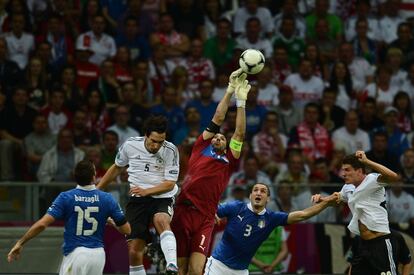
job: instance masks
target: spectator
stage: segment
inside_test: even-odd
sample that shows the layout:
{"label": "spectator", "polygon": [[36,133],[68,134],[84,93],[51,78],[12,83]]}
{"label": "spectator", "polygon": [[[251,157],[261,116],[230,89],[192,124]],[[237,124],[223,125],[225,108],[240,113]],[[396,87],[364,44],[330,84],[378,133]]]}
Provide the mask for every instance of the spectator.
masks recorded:
{"label": "spectator", "polygon": [[142,102],[138,100],[137,90],[135,85],[131,82],[126,82],[122,87],[122,104],[129,108],[130,116],[130,120],[128,124],[133,128],[141,132],[143,125],[145,120],[150,114],[149,110],[144,106],[143,106]]}
{"label": "spectator", "polygon": [[93,53],[90,48],[83,45],[76,45],[76,58],[75,62],[76,72],[76,83],[82,92],[86,92],[87,88],[89,87],[90,83],[98,79],[99,75],[99,67],[93,63],[89,62],[89,60]]}
{"label": "spectator", "polygon": [[292,150],[287,153],[287,161],[285,169],[281,168],[278,174],[275,179],[275,185],[278,186],[283,185],[283,182],[288,182],[290,187],[292,188],[291,193],[292,196],[295,196],[302,192],[304,192],[308,184],[308,174],[305,169],[304,156],[300,150]]}
{"label": "spectator", "polygon": [[6,94],[11,94],[13,89],[18,85],[21,80],[22,76],[21,71],[18,66],[17,63],[9,59],[8,48],[7,43],[5,38],[0,38],[0,84],[2,88]]}
{"label": "spectator", "polygon": [[339,54],[339,60],[345,63],[349,70],[352,78],[353,88],[357,93],[365,89],[366,86],[373,81],[373,67],[364,59],[360,57],[356,57],[354,53],[353,46],[352,44],[346,42],[341,44],[338,50]]}
{"label": "spectator", "polygon": [[247,195],[247,191],[248,187],[244,185],[235,185],[233,186],[228,186],[227,190],[229,193],[224,201],[224,202],[241,201],[248,204],[249,200]]}
{"label": "spectator", "polygon": [[169,59],[174,59],[176,60],[183,57],[188,53],[190,46],[190,40],[186,34],[177,32],[174,26],[174,22],[172,17],[169,13],[165,13],[160,16],[159,27],[159,31],[151,34],[150,39],[150,43],[153,48],[155,45],[160,44],[164,46],[165,57]]}
{"label": "spectator", "polygon": [[183,143],[190,133],[198,132],[200,134],[203,130],[200,126],[200,114],[196,108],[194,107],[190,107],[185,110],[185,122],[181,127],[177,128],[174,134],[173,139],[173,143],[177,145],[179,145]]}
{"label": "spectator", "polygon": [[391,86],[397,89],[400,89],[404,82],[407,77],[407,72],[401,68],[402,58],[403,60],[403,54],[401,50],[397,48],[389,48],[387,51],[386,59],[386,63],[385,64],[389,66],[392,71],[391,82]]}
{"label": "spectator", "polygon": [[117,20],[124,14],[127,9],[127,5],[126,1],[117,1],[105,0],[101,0],[102,13],[104,17],[109,24],[111,30],[116,30],[118,26],[118,24]]}
{"label": "spectator", "polygon": [[270,37],[273,32],[274,28],[270,11],[265,7],[259,7],[259,0],[247,0],[244,7],[239,8],[235,13],[233,21],[234,25],[233,30],[237,35],[245,33],[245,26],[247,25],[247,21],[252,18],[256,18],[259,19],[259,25],[263,27],[260,31],[268,37]]}
{"label": "spectator", "polygon": [[56,14],[52,14],[47,21],[47,29],[45,33],[37,38],[37,42],[48,42],[53,50],[51,54],[51,59],[52,67],[56,69],[64,66],[68,63],[72,63],[74,58],[74,41],[67,32],[63,24],[63,20],[60,16]]}
{"label": "spectator", "polygon": [[102,9],[99,0],[88,0],[86,4],[83,6],[82,13],[80,19],[80,31],[85,32],[90,31],[92,27],[94,19],[95,16],[98,15],[102,14]]}
{"label": "spectator", "polygon": [[85,152],[92,147],[97,146],[100,142],[100,138],[98,134],[94,129],[90,131],[87,127],[87,117],[86,113],[82,110],[76,110],[73,116],[73,120],[72,124],[73,124],[72,130],[73,134],[74,145]]}
{"label": "spectator", "polygon": [[116,43],[117,47],[128,47],[131,53],[130,57],[132,61],[139,60],[147,60],[150,55],[150,47],[148,39],[141,33],[139,31],[140,27],[137,18],[133,17],[127,17],[124,22],[124,32],[119,32],[116,38]]}
{"label": "spectator", "polygon": [[283,227],[277,226],[270,234],[268,238],[261,244],[251,261],[251,263],[248,268],[249,272],[256,272],[260,271],[269,274],[273,274],[277,273],[282,272],[286,269],[284,266],[282,261],[287,257],[289,252],[288,249],[287,240],[288,236]]}
{"label": "spectator", "polygon": [[86,122],[87,120],[87,126],[89,131],[96,130],[101,137],[103,133],[110,124],[110,118],[104,102],[103,97],[101,93],[98,89],[91,89],[86,93],[85,98],[85,104],[84,109],[87,115]]}
{"label": "spectator", "polygon": [[[292,35],[297,38],[301,39],[305,39],[306,30],[306,26],[304,18],[299,14],[297,7],[297,0],[284,0],[280,12],[273,17],[273,20],[275,32],[275,38],[283,35],[287,38],[291,37],[285,35],[282,30],[284,22],[287,18],[289,20],[293,19],[293,29]],[[292,26],[292,25],[289,21],[289,26]]]}
{"label": "spectator", "polygon": [[279,103],[274,109],[270,109],[276,111],[279,117],[278,121],[279,129],[283,134],[288,135],[293,127],[299,124],[302,120],[302,113],[300,109],[294,106],[293,101],[294,97],[293,95],[293,91],[290,87],[286,85],[281,85],[279,93]]}
{"label": "spectator", "polygon": [[260,167],[265,167],[274,164],[278,165],[284,160],[286,147],[287,147],[287,137],[282,133],[278,132],[279,121],[279,117],[277,113],[273,111],[269,111],[265,116],[264,120],[261,127],[261,131],[253,136],[252,141],[252,148],[255,155],[259,162]]}
{"label": "spectator", "polygon": [[27,166],[30,179],[35,179],[39,167],[43,156],[51,147],[55,146],[56,140],[56,136],[51,133],[48,126],[48,123],[44,115],[39,114],[35,116],[33,123],[33,131],[27,135],[24,139],[24,149],[27,160]]}
{"label": "spectator", "polygon": [[[171,76],[170,86],[174,87],[176,89],[178,96],[178,101],[182,104],[179,104],[183,107],[184,107],[192,100],[198,97],[199,96],[198,91],[198,86],[197,84],[197,89],[193,90],[188,89],[188,85],[189,79],[188,72],[186,68],[182,66],[178,66],[174,68],[174,69]],[[227,86],[227,81],[226,83],[226,88]]]}
{"label": "spectator", "polygon": [[322,79],[318,77],[313,75],[313,67],[311,61],[306,59],[302,59],[300,63],[298,73],[294,73],[287,77],[284,84],[292,88],[294,97],[294,103],[296,107],[301,108],[309,102],[314,101],[321,99],[324,86]]}
{"label": "spectator", "polygon": [[[401,168],[401,179],[404,183],[409,184],[410,188],[414,183],[414,149],[412,148],[408,148],[404,153],[402,157]],[[408,191],[412,194],[414,194],[414,189],[412,188],[408,189]]]}
{"label": "spectator", "polygon": [[379,31],[378,20],[371,14],[372,10],[370,0],[357,0],[356,3],[356,14],[352,16],[346,21],[345,32],[345,37],[348,42],[353,40],[357,37],[358,33],[358,27],[357,21],[366,23],[367,36],[370,40],[379,41],[382,39]]}
{"label": "spectator", "polygon": [[361,18],[356,21],[356,27],[355,25],[357,35],[352,41],[354,49],[355,55],[359,57],[363,58],[367,61],[372,65],[375,65],[378,59],[377,57],[378,53],[377,45],[376,41],[375,41],[368,37],[368,27],[369,21],[365,18]]}
{"label": "spectator", "polygon": [[205,80],[211,79],[211,80],[215,79],[215,70],[212,63],[209,59],[202,57],[203,51],[203,41],[199,39],[193,39],[191,43],[190,53],[188,57],[183,61],[181,65],[187,69],[188,75],[188,89],[194,93],[198,88],[199,83]]}
{"label": "spectator", "polygon": [[87,48],[91,50],[93,54],[89,59],[90,62],[96,65],[100,66],[102,62],[108,58],[114,57],[116,53],[116,47],[114,39],[110,36],[104,32],[106,24],[103,15],[95,15],[92,22],[91,31],[80,34],[76,41],[76,48]]}
{"label": "spectator", "polygon": [[407,93],[408,93],[409,96],[411,101],[414,103],[414,63],[409,66],[408,73],[406,79],[404,79],[404,82],[401,88],[401,90]]}
{"label": "spectator", "polygon": [[118,134],[114,131],[108,130],[103,133],[102,142],[101,154],[102,162],[102,167],[105,171],[111,167],[118,151],[118,147],[119,139]]}
{"label": "spectator", "polygon": [[54,84],[58,87],[64,92],[65,96],[65,107],[67,107],[70,112],[74,112],[84,100],[84,93],[79,88],[76,84],[76,68],[71,65],[67,65],[62,68],[59,79],[59,82]]}
{"label": "spectator", "polygon": [[115,77],[118,82],[122,84],[122,83],[131,82],[132,80],[132,73],[131,75],[132,67],[132,62],[130,57],[131,53],[129,48],[125,46],[122,46],[117,48],[117,52],[114,61],[114,67]]}
{"label": "spectator", "polygon": [[398,111],[398,123],[397,123],[400,130],[406,134],[412,131],[413,129],[413,114],[411,106],[411,101],[408,94],[406,92],[400,91],[399,91],[394,98],[393,103],[393,107],[395,107]]}
{"label": "spectator", "polygon": [[[193,107],[197,109],[201,117],[200,126],[203,130],[207,127],[210,122],[210,118],[214,115],[217,105],[217,103],[213,101],[212,97],[213,89],[213,82],[210,80],[205,80],[200,83],[199,90],[200,94],[200,98],[190,101],[186,108]],[[251,94],[251,91],[248,93]]]}
{"label": "spectator", "polygon": [[[337,191],[339,189],[338,185],[343,183],[343,179],[336,174],[332,171],[330,169],[330,165],[329,161],[325,158],[318,158],[320,159],[316,159],[312,168],[310,179],[314,183],[320,183],[325,185],[321,186],[322,190],[327,193],[330,194]],[[336,186],[331,186],[329,185],[333,185],[336,184]],[[318,186],[313,186],[316,187]]]}
{"label": "spectator", "polygon": [[261,72],[257,74],[257,84],[259,89],[258,100],[258,104],[266,107],[269,108],[273,107],[278,105],[279,101],[278,97],[279,93],[279,89],[276,85],[272,83],[272,74],[271,69],[269,66],[265,66]]}
{"label": "spectator", "polygon": [[90,147],[86,152],[86,156],[85,158],[93,163],[95,167],[95,179],[94,184],[98,184],[102,178],[105,174],[106,171],[107,170],[102,167],[102,157],[101,152],[98,148],[94,147]]}
{"label": "spectator", "polygon": [[[270,58],[273,54],[273,50],[272,45],[269,39],[260,37],[260,33],[262,28],[260,19],[256,17],[251,17],[246,21],[246,25],[245,27],[246,31],[244,35],[240,36],[237,40],[238,46],[245,50],[252,48],[261,51],[266,58]],[[252,1],[258,1],[256,0],[249,0]]]}
{"label": "spectator", "polygon": [[234,39],[231,36],[231,23],[228,19],[222,18],[217,22],[217,34],[207,40],[204,44],[204,56],[212,61],[216,69],[220,68],[224,65],[230,63],[236,43]]}
{"label": "spectator", "polygon": [[399,14],[399,10],[400,0],[386,0],[385,5],[385,15],[379,19],[379,26],[380,34],[382,39],[386,44],[390,44],[390,43],[398,38],[397,33],[398,25],[405,21]]}
{"label": "spectator", "polygon": [[217,32],[216,24],[221,18],[222,12],[222,8],[221,1],[219,0],[207,0],[203,2],[204,20],[204,32],[202,36],[202,40],[204,41],[213,37],[216,36]]}
{"label": "spectator", "polygon": [[162,44],[158,44],[153,46],[153,53],[152,57],[149,61],[149,73],[148,75],[150,79],[154,84],[155,88],[156,87],[154,92],[159,92],[152,95],[153,101],[155,103],[159,103],[161,99],[161,93],[170,82],[171,74],[177,65],[177,64],[170,60],[166,59],[167,55],[167,51],[166,47]]}
{"label": "spectator", "polygon": [[317,104],[313,102],[306,104],[304,111],[304,120],[298,125],[291,130],[289,137],[288,146],[291,147],[301,148],[303,150],[303,154],[307,163],[312,164],[314,160],[320,157],[324,157],[330,159],[332,151],[332,143],[327,129],[318,123],[319,115],[319,108]]}
{"label": "spectator", "polygon": [[[217,73],[216,81],[213,94],[212,96],[215,103],[216,101],[218,104],[223,97],[226,91],[228,83],[228,76],[227,72],[223,69],[220,69]],[[236,103],[236,98],[232,97],[230,101],[230,106],[234,106]]]}
{"label": "spectator", "polygon": [[288,62],[288,57],[287,50],[284,46],[276,45],[274,48],[274,55],[272,61],[271,59],[272,69],[272,78],[274,83],[279,87],[283,84],[286,79],[292,72],[292,68]]}
{"label": "spectator", "polygon": [[185,124],[184,120],[184,114],[183,110],[179,107],[179,96],[176,91],[173,87],[167,86],[164,91],[162,98],[163,98],[162,103],[155,106],[151,108],[151,113],[155,115],[160,115],[168,118],[168,126],[167,133],[169,137],[173,137],[176,130],[180,128]]}
{"label": "spectator", "polygon": [[383,165],[385,165],[394,171],[400,171],[399,159],[395,151],[393,151],[388,147],[389,142],[389,138],[386,132],[378,131],[373,134],[372,143],[372,149],[366,153],[367,157],[372,160]]}
{"label": "spectator", "polygon": [[134,83],[136,87],[137,91],[137,101],[141,102],[141,104],[147,108],[155,104],[160,102],[161,84],[160,86],[156,79],[150,77],[149,63],[145,61],[138,61],[133,68],[132,74]]}
{"label": "spectator", "polygon": [[320,54],[321,61],[325,63],[331,63],[337,59],[337,48],[339,44],[338,40],[329,36],[329,31],[332,26],[330,26],[326,18],[317,18],[315,26],[315,37],[313,41],[317,46],[319,50]]}
{"label": "spectator", "polygon": [[276,188],[277,192],[277,196],[275,197],[273,201],[271,201],[267,207],[271,210],[275,211],[284,212],[288,213],[299,209],[297,204],[296,203],[293,199],[293,189],[292,184],[289,180],[284,180],[280,182],[280,183]]}
{"label": "spectator", "polygon": [[357,112],[355,110],[351,110],[345,114],[344,126],[334,131],[332,135],[332,139],[334,142],[338,142],[346,146],[346,151],[345,149],[347,155],[352,154],[357,151],[370,151],[371,147],[370,141],[368,133],[363,130],[359,129],[359,121]]}
{"label": "spectator", "polygon": [[399,48],[402,52],[404,57],[402,60],[402,67],[406,69],[413,63],[414,59],[414,41],[412,33],[412,29],[409,23],[405,22],[398,24],[398,28],[397,33],[398,38],[392,42],[391,41],[390,48]]}
{"label": "spectator", "polygon": [[[130,18],[130,17],[138,19],[138,24],[140,28],[139,32],[147,38],[153,31],[155,27],[159,21],[153,19],[148,11],[143,9],[143,6],[149,1],[133,0],[127,0],[127,8],[123,16],[120,17],[118,25],[121,26],[124,21],[125,23],[126,18]],[[155,4],[160,12],[164,13],[166,11],[165,2],[164,0],[158,0],[163,3],[158,6],[156,1]],[[160,13],[157,13],[157,17],[158,15]],[[153,4],[155,3],[150,3]]]}
{"label": "spectator", "polygon": [[264,106],[258,104],[258,87],[255,85],[251,85],[250,91],[247,97],[246,106],[246,136],[249,141],[254,135],[260,131],[260,128],[266,116],[267,110]]}
{"label": "spectator", "polygon": [[403,223],[407,224],[414,225],[414,197],[407,192],[403,190],[403,182],[398,182],[400,183],[393,184],[389,190],[387,190],[387,197],[386,195],[387,203],[387,207],[389,219],[389,223]]}
{"label": "spectator", "polygon": [[37,173],[38,182],[47,183],[54,181],[59,182],[66,182],[73,181],[73,170],[76,164],[80,161],[85,158],[85,153],[81,150],[73,145],[73,136],[72,132],[68,129],[63,129],[59,131],[57,140],[57,144],[50,149],[44,154]]}
{"label": "spectator", "polygon": [[25,74],[25,79],[26,87],[28,91],[29,95],[29,106],[38,111],[46,107],[46,106],[49,101],[48,80],[44,65],[40,59],[36,57],[31,57],[28,66],[26,67]]}
{"label": "spectator", "polygon": [[201,37],[204,33],[204,19],[203,12],[200,10],[198,1],[192,0],[179,0],[171,2],[168,6],[168,9],[172,17],[177,30],[179,32],[184,34],[191,39],[195,39],[197,37]]}
{"label": "spectator", "polygon": [[23,140],[32,130],[33,121],[37,112],[27,105],[29,100],[27,91],[23,88],[17,87],[14,92],[11,99],[11,104],[7,104],[5,108],[1,111],[0,116],[0,167],[1,165],[0,174],[0,180],[13,180],[19,178],[19,171],[14,171],[21,169],[20,160],[21,162]]}
{"label": "spectator", "polygon": [[49,127],[52,133],[56,135],[62,129],[69,125],[71,121],[72,115],[64,106],[65,102],[65,93],[61,90],[57,89],[51,92],[49,104],[40,111],[47,119]]}
{"label": "spectator", "polygon": [[407,137],[398,127],[398,110],[391,106],[390,106],[385,109],[384,114],[384,126],[373,130],[376,131],[386,131],[388,138],[388,150],[396,154],[398,159],[409,146],[408,142]]}
{"label": "spectator", "polygon": [[319,48],[317,44],[313,42],[308,42],[306,45],[302,60],[303,59],[307,59],[311,62],[313,69],[313,75],[321,78],[325,80],[328,80],[329,76],[329,68],[328,63],[324,61]]}
{"label": "spectator", "polygon": [[8,12],[6,9],[6,5],[9,3],[6,1],[0,1],[0,34],[2,34],[7,31],[6,30],[8,26],[10,17]]}
{"label": "spectator", "polygon": [[116,80],[115,69],[113,61],[109,60],[106,60],[101,63],[100,71],[100,75],[98,79],[90,83],[88,89],[97,90],[101,92],[106,106],[109,110],[114,109],[120,102],[122,98],[121,87],[120,83]]}
{"label": "spectator", "polygon": [[347,111],[356,105],[355,98],[355,92],[353,88],[353,84],[351,75],[349,70],[347,66],[344,62],[338,61],[333,65],[331,73],[330,82],[330,88],[337,91],[336,101],[336,105],[340,107],[344,110]]}
{"label": "spectator", "polygon": [[383,123],[381,119],[380,119],[378,115],[375,98],[369,97],[363,102],[361,102],[361,104],[359,108],[359,127],[363,130],[369,133],[371,133],[373,129],[377,128],[383,125]]}
{"label": "spectator", "polygon": [[[289,58],[289,65],[295,68],[298,66],[302,54],[303,54],[305,48],[304,39],[303,41],[304,36],[300,36],[296,24],[303,24],[303,29],[304,25],[303,21],[292,16],[287,15],[281,18],[280,26],[276,29],[279,34],[273,43],[274,47],[281,46],[287,49]],[[285,5],[289,5],[286,3],[291,3],[296,0],[289,0],[285,1]],[[304,28],[303,33],[305,30]]]}
{"label": "spectator", "polygon": [[265,173],[259,169],[260,165],[258,158],[257,159],[254,155],[250,155],[246,157],[243,165],[243,169],[241,171],[233,173],[229,181],[229,186],[234,186],[238,185],[247,187],[252,186],[256,183],[260,182],[265,184],[271,187],[271,181],[269,177]]}
{"label": "spectator", "polygon": [[342,108],[336,105],[337,99],[337,91],[332,88],[325,88],[323,93],[321,102],[320,107],[320,114],[319,123],[324,127],[331,133],[337,129],[343,126],[346,113]]}
{"label": "spectator", "polygon": [[330,27],[328,35],[329,38],[334,39],[340,42],[342,40],[343,30],[342,20],[337,16],[333,14],[328,13],[329,4],[329,0],[315,0],[315,7],[312,13],[305,18],[306,21],[307,37],[311,39],[315,39],[317,30],[316,29],[316,24],[318,20],[322,18],[327,20],[328,24]]}
{"label": "spectator", "polygon": [[20,69],[23,70],[26,66],[28,62],[30,53],[35,49],[34,38],[32,34],[24,32],[25,19],[23,14],[13,14],[12,21],[12,25],[11,32],[5,34],[5,38],[7,42],[9,57],[12,61],[16,62]]}
{"label": "spectator", "polygon": [[128,126],[128,122],[130,118],[130,116],[129,111],[127,107],[123,105],[118,105],[115,110],[114,117],[115,123],[107,129],[116,132],[119,138],[118,147],[120,147],[127,139],[131,137],[135,137],[140,135],[139,132],[132,128],[133,127]]}
{"label": "spectator", "polygon": [[392,105],[393,100],[395,96],[398,91],[397,87],[391,85],[392,68],[386,66],[379,66],[376,71],[376,82],[369,84],[366,88],[364,92],[364,96],[372,97],[376,100],[378,113],[382,113],[386,107]]}

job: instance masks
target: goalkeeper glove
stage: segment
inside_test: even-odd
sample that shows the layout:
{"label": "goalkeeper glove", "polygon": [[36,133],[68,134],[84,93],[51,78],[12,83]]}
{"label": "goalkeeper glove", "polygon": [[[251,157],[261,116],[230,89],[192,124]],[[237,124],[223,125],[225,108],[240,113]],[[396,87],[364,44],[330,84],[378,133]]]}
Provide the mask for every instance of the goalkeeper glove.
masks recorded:
{"label": "goalkeeper glove", "polygon": [[235,94],[236,99],[236,103],[237,107],[240,107],[245,108],[245,104],[247,99],[247,96],[251,88],[251,86],[247,80],[244,80],[241,84],[237,86]]}

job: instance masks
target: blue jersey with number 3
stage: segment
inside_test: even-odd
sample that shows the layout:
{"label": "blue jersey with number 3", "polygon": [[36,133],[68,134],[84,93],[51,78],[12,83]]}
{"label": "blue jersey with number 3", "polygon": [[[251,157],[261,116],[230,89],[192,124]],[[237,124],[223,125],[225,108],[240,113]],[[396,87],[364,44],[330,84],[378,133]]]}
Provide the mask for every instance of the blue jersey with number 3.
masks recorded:
{"label": "blue jersey with number 3", "polygon": [[275,227],[281,225],[286,225],[288,214],[283,212],[276,212],[265,210],[258,214],[253,212],[251,206],[243,202],[236,201],[228,203],[219,206],[217,213],[218,217],[227,217],[227,224],[221,240],[213,252],[212,256],[234,270],[242,270],[247,269],[252,258],[259,247],[268,237]]}
{"label": "blue jersey with number 3", "polygon": [[63,253],[65,256],[72,252],[75,248],[79,247],[96,248],[104,246],[103,242],[104,230],[108,217],[111,217],[117,225],[121,225],[125,223],[125,217],[119,205],[114,199],[111,194],[92,188],[78,186],[77,188],[61,193],[46,212],[56,219],[65,221],[65,227],[63,249]]}

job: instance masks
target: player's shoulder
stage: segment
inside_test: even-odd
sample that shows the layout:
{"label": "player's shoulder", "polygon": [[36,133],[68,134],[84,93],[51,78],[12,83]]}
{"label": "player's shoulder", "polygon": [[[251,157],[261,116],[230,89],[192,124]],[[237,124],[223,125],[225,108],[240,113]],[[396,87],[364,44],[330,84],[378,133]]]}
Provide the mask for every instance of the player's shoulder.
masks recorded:
{"label": "player's shoulder", "polygon": [[144,136],[136,136],[134,137],[130,137],[123,143],[125,144],[129,144],[140,143],[144,142],[145,138]]}
{"label": "player's shoulder", "polygon": [[163,148],[168,149],[175,151],[177,150],[177,149],[176,145],[169,141],[164,141],[163,146]]}

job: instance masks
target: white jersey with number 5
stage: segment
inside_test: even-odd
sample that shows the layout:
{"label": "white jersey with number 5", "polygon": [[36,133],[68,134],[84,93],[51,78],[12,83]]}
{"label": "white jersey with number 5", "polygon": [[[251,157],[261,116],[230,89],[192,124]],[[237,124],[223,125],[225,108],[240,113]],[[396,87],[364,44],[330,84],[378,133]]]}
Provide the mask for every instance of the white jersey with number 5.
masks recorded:
{"label": "white jersey with number 5", "polygon": [[350,184],[345,184],[340,192],[342,201],[348,202],[348,205],[352,213],[352,218],[348,226],[350,231],[355,234],[360,235],[358,221],[365,225],[369,230],[390,234],[387,210],[385,207],[386,196],[384,187],[387,183],[382,183],[377,180],[380,174],[376,173],[370,173],[365,178],[356,188]]}
{"label": "white jersey with number 5", "polygon": [[[129,166],[127,170],[128,174],[128,180],[131,186],[137,186],[145,189],[153,187],[167,180],[177,182],[179,171],[179,155],[176,146],[170,142],[165,141],[157,153],[153,154],[147,151],[144,144],[145,142],[145,137],[132,137],[127,140],[120,148],[115,160],[115,164],[120,167]],[[173,190],[162,194],[151,196],[155,198],[164,198],[173,197],[179,189],[176,184]]]}

